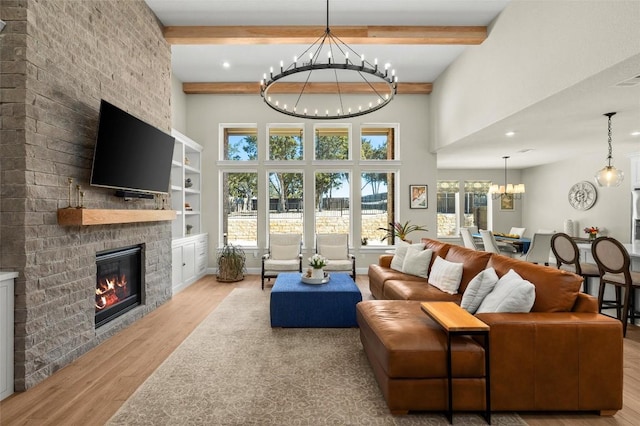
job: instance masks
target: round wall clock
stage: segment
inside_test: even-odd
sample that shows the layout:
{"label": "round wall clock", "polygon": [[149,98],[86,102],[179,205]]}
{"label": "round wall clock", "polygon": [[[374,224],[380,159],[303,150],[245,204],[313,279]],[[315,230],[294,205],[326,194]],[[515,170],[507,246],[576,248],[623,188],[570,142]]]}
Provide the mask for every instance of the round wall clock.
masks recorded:
{"label": "round wall clock", "polygon": [[568,198],[569,202],[572,207],[578,210],[588,210],[593,206],[597,198],[597,191],[595,186],[591,183],[587,181],[583,181],[575,184],[569,189]]}

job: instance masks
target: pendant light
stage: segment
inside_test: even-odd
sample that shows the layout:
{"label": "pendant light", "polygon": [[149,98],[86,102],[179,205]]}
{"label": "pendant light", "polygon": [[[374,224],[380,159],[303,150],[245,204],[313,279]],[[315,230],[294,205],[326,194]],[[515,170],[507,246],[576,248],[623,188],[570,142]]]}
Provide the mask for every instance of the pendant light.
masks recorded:
{"label": "pendant light", "polygon": [[608,150],[607,165],[596,173],[595,180],[600,187],[607,187],[618,186],[622,183],[624,176],[623,172],[611,165],[612,159],[612,139],[611,120],[612,116],[616,114],[616,112],[605,113],[604,115],[608,117]]}
{"label": "pendant light", "polygon": [[505,164],[504,169],[504,178],[505,184],[499,186],[496,184],[492,185],[489,189],[489,194],[491,194],[493,199],[498,199],[504,196],[511,196],[516,199],[520,199],[525,192],[525,184],[507,184],[507,160],[511,157],[507,156],[503,156]]}

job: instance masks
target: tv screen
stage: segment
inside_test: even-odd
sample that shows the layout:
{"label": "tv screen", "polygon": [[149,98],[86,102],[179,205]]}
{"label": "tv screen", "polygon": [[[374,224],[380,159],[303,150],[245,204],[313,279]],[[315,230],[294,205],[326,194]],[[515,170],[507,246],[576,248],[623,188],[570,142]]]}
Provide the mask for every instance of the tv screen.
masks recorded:
{"label": "tv screen", "polygon": [[133,116],[106,101],[102,100],[100,109],[99,124],[94,154],[90,185],[122,190],[137,191],[153,193],[167,193],[169,189],[171,168],[175,138]]}

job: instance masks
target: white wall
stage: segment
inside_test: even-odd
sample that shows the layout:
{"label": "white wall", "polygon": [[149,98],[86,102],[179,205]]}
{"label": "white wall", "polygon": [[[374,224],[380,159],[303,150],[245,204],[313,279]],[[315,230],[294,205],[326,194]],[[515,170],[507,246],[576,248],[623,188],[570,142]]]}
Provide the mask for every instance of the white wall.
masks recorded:
{"label": "white wall", "polygon": [[181,133],[187,135],[186,123],[187,109],[186,102],[187,96],[182,89],[182,82],[179,80],[172,74],[171,79],[171,112],[172,128],[177,130]]}
{"label": "white wall", "polygon": [[522,175],[527,191],[523,203],[523,224],[531,230],[547,228],[563,231],[565,219],[571,219],[576,224],[577,236],[584,237],[583,228],[596,225],[605,234],[613,237],[624,243],[630,242],[631,234],[631,205],[630,160],[627,154],[631,152],[617,149],[614,143],[614,165],[625,173],[625,179],[621,186],[613,188],[597,188],[597,201],[591,209],[584,211],[573,210],[568,201],[568,191],[573,184],[582,181],[594,182],[594,174],[606,164],[606,151],[600,155],[582,156],[578,155],[572,160],[559,162],[523,170]]}
{"label": "white wall", "polygon": [[640,2],[620,0],[567,1],[518,0],[511,2],[492,24],[488,39],[480,45],[468,48],[435,82],[431,97],[434,150],[450,144],[568,88],[626,59],[638,54],[640,35]]}
{"label": "white wall", "polygon": [[[347,121],[353,124],[353,133],[355,138],[362,124],[399,123],[399,141],[401,150],[399,155],[400,207],[399,220],[410,220],[414,223],[426,225],[430,231],[412,237],[417,239],[426,236],[436,237],[436,196],[435,192],[436,172],[436,157],[428,151],[429,141],[429,106],[428,95],[398,95],[391,104],[379,111]],[[219,123],[257,123],[259,140],[266,140],[266,127],[268,123],[299,123],[304,121],[280,114],[268,108],[258,95],[187,95],[186,134],[204,146],[203,161],[203,228],[209,235],[211,248],[219,247],[222,241],[218,231],[221,209],[219,205],[219,175],[216,166],[218,159]],[[409,184],[429,184],[428,210],[409,210]],[[381,249],[367,247],[356,250],[358,268],[364,270],[371,263],[376,262]],[[248,268],[260,268],[259,257],[264,249],[264,241],[260,241],[261,250],[253,258],[253,253],[248,256]],[[317,121],[307,120],[305,124],[305,135],[312,135],[313,124]],[[266,216],[258,218],[258,231],[266,229]],[[313,224],[305,223],[305,233],[313,236]],[[209,266],[214,267],[215,250],[210,250]],[[358,242],[360,229],[354,229],[353,241]],[[305,168],[312,170],[311,159],[307,159]],[[259,166],[258,174],[266,173],[266,167]],[[308,246],[307,253],[312,249]]]}

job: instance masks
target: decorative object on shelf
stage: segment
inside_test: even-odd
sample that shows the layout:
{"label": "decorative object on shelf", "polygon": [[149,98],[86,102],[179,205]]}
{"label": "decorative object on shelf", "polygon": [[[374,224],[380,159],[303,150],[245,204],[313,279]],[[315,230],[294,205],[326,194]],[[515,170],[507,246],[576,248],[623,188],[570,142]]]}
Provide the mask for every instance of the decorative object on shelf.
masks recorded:
{"label": "decorative object on shelf", "polygon": [[311,272],[310,278],[317,279],[324,279],[324,272],[323,268],[325,267],[327,262],[326,258],[321,255],[316,253],[314,254],[308,259]]}
{"label": "decorative object on shelf", "polygon": [[619,186],[622,182],[624,178],[624,173],[620,170],[611,165],[612,159],[612,139],[611,120],[612,116],[616,114],[616,112],[605,113],[604,115],[608,117],[608,148],[607,165],[596,173],[595,178],[597,184],[602,187],[606,187]]}
{"label": "decorative object on shelf", "polygon": [[564,233],[565,233],[570,236],[573,237],[575,232],[575,229],[573,220],[569,219],[566,219],[564,222]]}
{"label": "decorative object on shelf", "polygon": [[189,166],[190,164],[190,160],[186,155],[184,158],[184,165],[185,165]]}
{"label": "decorative object on shelf", "polygon": [[192,208],[190,204],[191,203],[185,202],[184,207],[185,205],[185,210],[190,211],[192,211]]}
{"label": "decorative object on shelf", "polygon": [[190,235],[193,228],[193,225],[189,224],[188,224],[185,226],[186,230],[186,235]]}
{"label": "decorative object on shelf", "polygon": [[77,208],[82,209],[84,208],[84,196],[85,192],[83,191],[79,191],[79,204],[77,207]]}
{"label": "decorative object on shelf", "polygon": [[73,178],[69,177],[68,180],[69,187],[68,200],[68,207],[66,208],[72,208],[72,194],[73,182]]}
{"label": "decorative object on shelf", "polygon": [[597,227],[585,227],[584,230],[585,233],[588,234],[589,241],[592,241],[596,239],[599,231],[599,228]]}
{"label": "decorative object on shelf", "polygon": [[[329,24],[329,0],[327,0],[326,27],[323,34],[299,56],[295,56],[292,63],[285,68],[284,61],[280,60],[280,72],[275,74],[272,66],[268,75],[264,74],[260,83],[260,93],[265,103],[276,111],[290,116],[311,119],[340,119],[361,116],[378,110],[389,104],[396,94],[398,78],[388,62],[379,67],[377,58],[371,63],[331,32]],[[358,89],[358,96],[348,100],[343,94],[352,87]],[[333,104],[311,104],[319,99],[327,100]],[[362,104],[362,98],[367,96],[369,100]],[[325,95],[319,98],[314,94],[321,93]]]}
{"label": "decorative object on shelf", "polygon": [[185,181],[185,188],[189,188],[193,186],[193,182],[192,182],[191,178],[186,178]]}
{"label": "decorative object on shelf", "polygon": [[[507,160],[511,157],[507,156],[503,156],[504,162],[505,163],[504,170],[504,185],[499,186],[496,184],[490,186],[489,192],[494,200],[499,199],[505,198],[507,195],[513,202],[513,199],[520,199],[525,192],[525,184],[507,184]],[[503,210],[513,210],[513,208],[510,209],[506,208]]]}
{"label": "decorative object on shelf", "polygon": [[217,280],[221,282],[234,282],[243,280],[246,269],[246,256],[244,250],[240,247],[229,244],[226,244],[218,250],[216,258],[218,269]]}
{"label": "decorative object on shelf", "polygon": [[427,202],[427,185],[410,185],[410,209],[426,209],[428,205]]}
{"label": "decorative object on shelf", "polygon": [[80,195],[81,186],[80,185],[76,185],[76,208],[81,208]]}
{"label": "decorative object on shelf", "polygon": [[575,184],[570,188],[568,195],[569,204],[576,210],[588,210],[594,205],[597,199],[597,190],[594,184],[587,181],[583,181]]}
{"label": "decorative object on shelf", "polygon": [[428,229],[421,225],[411,225],[409,220],[402,224],[398,222],[389,223],[389,226],[386,228],[381,227],[377,229],[387,233],[381,238],[381,242],[387,239],[394,241],[396,237],[403,241],[410,242],[406,238],[409,233],[416,231],[428,231]]}

